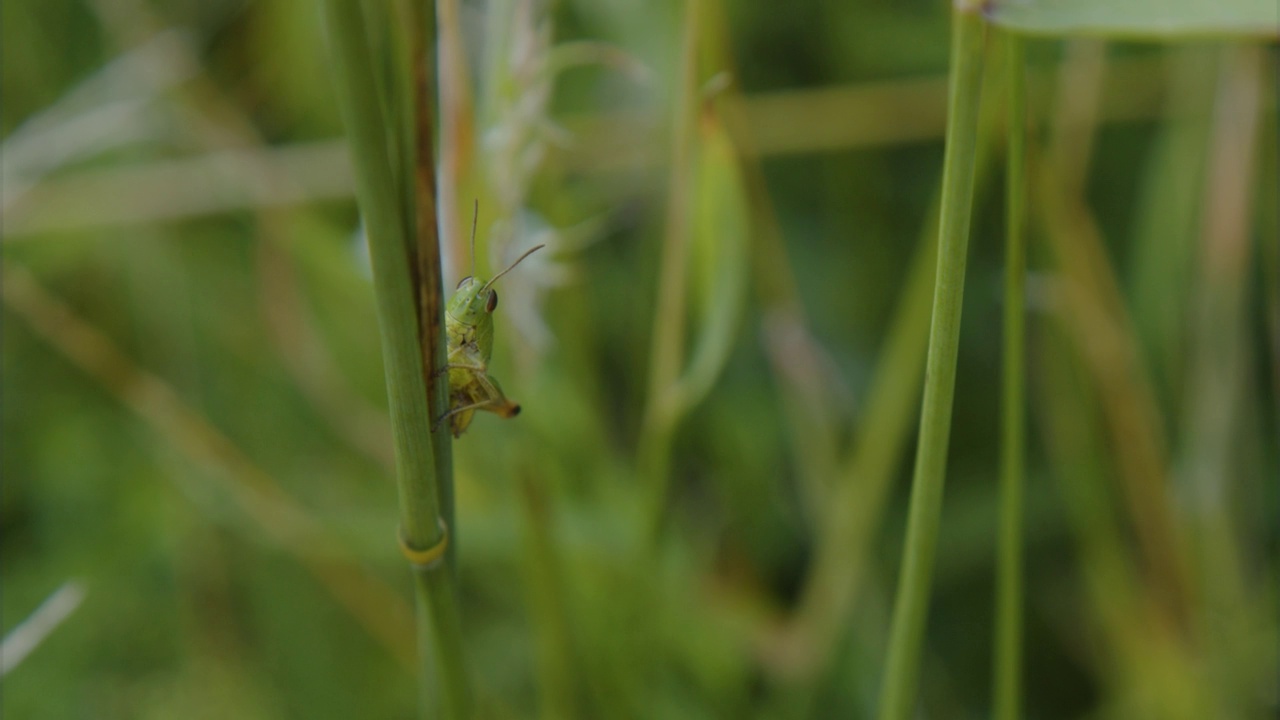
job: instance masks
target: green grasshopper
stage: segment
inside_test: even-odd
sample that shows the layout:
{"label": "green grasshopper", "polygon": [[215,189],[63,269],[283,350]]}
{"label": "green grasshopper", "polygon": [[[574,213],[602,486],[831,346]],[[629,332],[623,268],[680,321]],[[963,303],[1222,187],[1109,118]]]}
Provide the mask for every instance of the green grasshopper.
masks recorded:
{"label": "green grasshopper", "polygon": [[544,246],[540,244],[530,249],[508,267],[486,282],[474,275],[474,250],[475,224],[473,220],[472,245],[473,274],[461,280],[446,307],[445,320],[448,352],[447,363],[439,372],[448,372],[450,409],[435,421],[433,432],[448,418],[454,438],[460,437],[470,424],[476,411],[489,411],[505,418],[515,417],[520,412],[520,405],[506,397],[497,381],[486,372],[493,348],[494,324],[492,314],[498,305],[498,296],[492,285],[527,257]]}

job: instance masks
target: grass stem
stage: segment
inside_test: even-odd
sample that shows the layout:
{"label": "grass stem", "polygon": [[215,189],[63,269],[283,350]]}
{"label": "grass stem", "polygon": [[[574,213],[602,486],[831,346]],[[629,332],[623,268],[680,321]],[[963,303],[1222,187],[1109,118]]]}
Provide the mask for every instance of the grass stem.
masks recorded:
{"label": "grass stem", "polygon": [[939,252],[918,444],[901,573],[896,597],[879,716],[883,720],[905,720],[915,707],[918,664],[921,652],[942,503],[951,419],[972,198],[983,63],[984,25],[979,9],[959,4],[953,13],[951,72],[939,236]]}
{"label": "grass stem", "polygon": [[1002,434],[1000,480],[1000,518],[997,557],[997,578],[993,705],[994,720],[1016,720],[1020,715],[1022,619],[1022,544],[1025,425],[1025,281],[1026,259],[1026,142],[1027,134],[1026,93],[1023,40],[1014,33],[1005,33],[1009,112],[1006,190],[1006,235],[1002,407]]}
{"label": "grass stem", "polygon": [[[409,236],[416,235],[413,205],[404,185],[416,183],[412,175],[392,165],[390,149],[403,145],[407,135],[402,118],[388,118],[385,107],[409,114],[422,103],[412,97],[380,102],[376,69],[385,66],[374,59],[363,5],[355,0],[325,0],[328,33],[335,62],[337,94],[351,149],[357,194],[370,253],[393,432],[400,505],[400,531],[403,542],[412,549],[427,549],[442,541],[441,496],[432,429],[424,357],[436,357],[443,342],[442,324],[436,324],[437,336],[420,331],[420,301],[413,286],[419,269],[415,258],[419,251]],[[418,635],[422,659],[420,681],[423,690],[434,685],[431,668],[438,668],[446,716],[455,718],[470,717],[471,690],[462,651],[460,624],[453,575],[442,564],[417,570],[415,585],[419,612]],[[405,94],[405,83],[383,83],[387,93]],[[440,295],[438,276],[432,283],[418,277],[417,283]],[[418,197],[415,202],[434,205],[434,197]],[[432,307],[442,308],[439,296]],[[429,703],[423,710],[433,714]]]}

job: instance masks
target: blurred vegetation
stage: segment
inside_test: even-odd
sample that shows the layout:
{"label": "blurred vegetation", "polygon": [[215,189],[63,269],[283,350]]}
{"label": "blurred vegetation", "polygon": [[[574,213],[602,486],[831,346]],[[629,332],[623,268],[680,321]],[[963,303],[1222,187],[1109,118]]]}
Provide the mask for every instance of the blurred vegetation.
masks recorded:
{"label": "blurred vegetation", "polygon": [[[447,290],[467,273],[470,207],[480,201],[477,268],[486,276],[538,241],[549,245],[501,281],[493,373],[525,410],[512,422],[482,415],[455,445],[457,575],[464,648],[484,717],[869,717],[876,713],[900,561],[929,318],[947,90],[949,14],[941,3],[704,3],[696,18],[679,3],[441,3],[441,210]],[[405,718],[418,708],[411,581],[396,547],[392,445],[374,299],[318,4],[310,1],[55,0],[2,4],[3,441],[0,515],[6,718]],[[1013,24],[1043,33],[1029,40],[1027,376],[1022,705],[1030,718],[1267,718],[1280,709],[1280,248],[1276,33],[1205,37],[1236,25],[1178,26],[1160,44],[1074,35],[1018,17]],[[948,475],[917,696],[927,718],[990,716],[999,484],[1005,134],[1003,54],[990,31]],[[9,639],[44,623],[48,633],[15,668]],[[33,612],[62,586],[59,617]]]}

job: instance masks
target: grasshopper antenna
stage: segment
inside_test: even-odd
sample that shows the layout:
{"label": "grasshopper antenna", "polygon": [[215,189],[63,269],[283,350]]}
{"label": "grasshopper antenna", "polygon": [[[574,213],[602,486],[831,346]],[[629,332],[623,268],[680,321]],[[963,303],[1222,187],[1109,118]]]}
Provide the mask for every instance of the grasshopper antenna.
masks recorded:
{"label": "grasshopper antenna", "polygon": [[493,285],[496,280],[509,272],[527,257],[545,246],[545,244],[540,244],[527,251],[505,269],[493,277],[481,290],[481,292]]}
{"label": "grasshopper antenna", "polygon": [[470,277],[475,277],[475,265],[476,261],[475,254],[475,241],[478,218],[478,199],[473,200],[473,224],[470,242],[471,258],[471,272]]}

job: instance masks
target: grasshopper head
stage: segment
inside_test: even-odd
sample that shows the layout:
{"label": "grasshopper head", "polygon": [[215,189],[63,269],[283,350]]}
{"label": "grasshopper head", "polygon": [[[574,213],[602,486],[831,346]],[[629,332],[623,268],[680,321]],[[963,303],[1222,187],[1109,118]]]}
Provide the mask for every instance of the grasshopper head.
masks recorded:
{"label": "grasshopper head", "polygon": [[474,276],[465,277],[459,283],[447,306],[447,313],[460,323],[475,326],[496,309],[498,302],[498,294],[491,286],[499,279],[531,254],[545,246],[540,244],[532,248],[505,269],[486,282]]}
{"label": "grasshopper head", "polygon": [[461,280],[447,307],[447,313],[460,323],[473,326],[478,325],[482,318],[492,313],[498,304],[498,292],[489,286],[492,281],[485,283],[481,279],[469,276]]}

